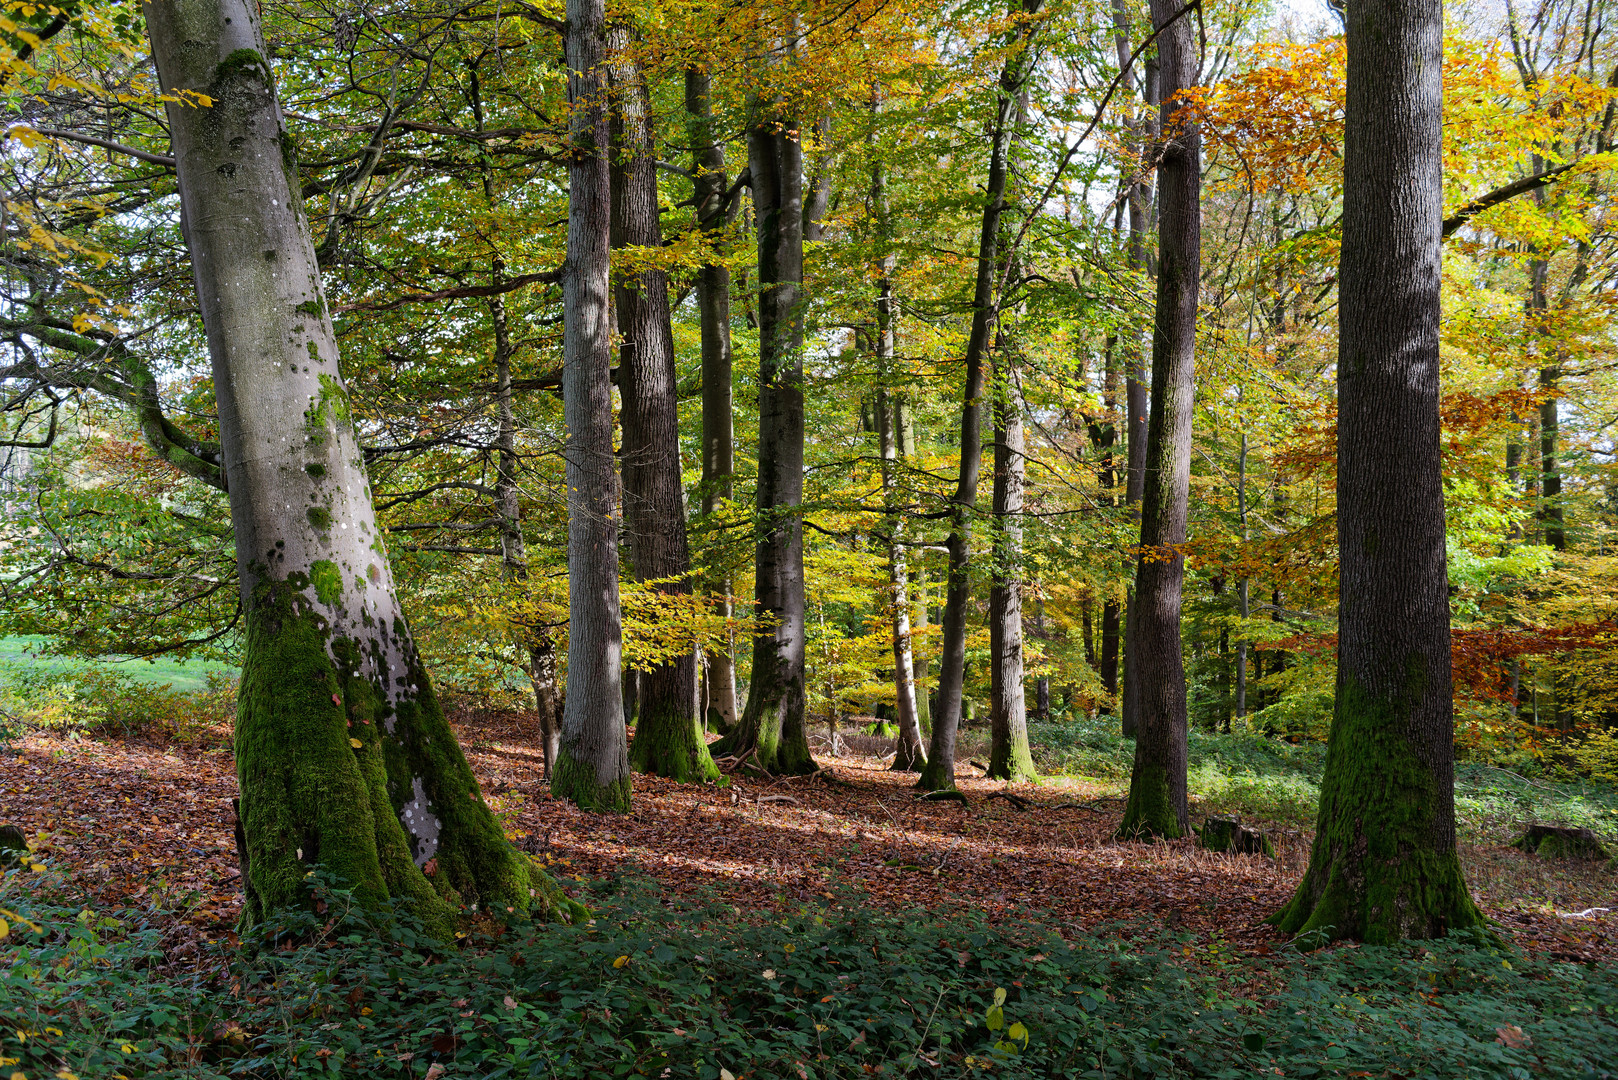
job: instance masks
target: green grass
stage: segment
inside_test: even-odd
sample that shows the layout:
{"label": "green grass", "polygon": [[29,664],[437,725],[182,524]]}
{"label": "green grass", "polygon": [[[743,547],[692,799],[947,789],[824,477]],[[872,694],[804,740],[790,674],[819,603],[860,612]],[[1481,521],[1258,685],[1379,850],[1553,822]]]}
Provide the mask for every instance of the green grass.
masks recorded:
{"label": "green grass", "polygon": [[136,682],[155,685],[169,684],[175,691],[192,692],[206,689],[209,672],[235,677],[238,671],[234,666],[214,661],[176,661],[167,657],[89,662],[74,658],[39,654],[50,639],[40,636],[0,637],[0,682],[17,671],[59,673],[65,676],[72,676],[89,668],[100,668],[123,675]]}
{"label": "green grass", "polygon": [[[1313,828],[1326,749],[1321,742],[1296,743],[1252,733],[1217,734],[1194,728],[1188,735],[1190,793],[1213,809],[1293,827]],[[1463,837],[1475,842],[1509,842],[1519,836],[1523,823],[1532,820],[1587,827],[1608,838],[1618,837],[1618,787],[1597,781],[1538,778],[1482,764],[1463,761],[1456,766],[1457,821]],[[1070,722],[1029,725],[1036,763],[1044,774],[1096,778],[1126,787],[1132,764],[1133,742],[1122,737],[1115,721],[1081,719]]]}

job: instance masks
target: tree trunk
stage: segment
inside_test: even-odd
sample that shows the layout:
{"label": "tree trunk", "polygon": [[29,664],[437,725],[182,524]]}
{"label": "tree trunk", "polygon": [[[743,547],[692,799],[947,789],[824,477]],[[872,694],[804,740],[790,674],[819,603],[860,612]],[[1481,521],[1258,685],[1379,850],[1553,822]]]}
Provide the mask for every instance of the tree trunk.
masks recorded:
{"label": "tree trunk", "polygon": [[[1247,686],[1248,642],[1243,635],[1236,644],[1234,706],[1234,715],[1237,720],[1244,720],[1247,714]],[[1245,432],[1241,436],[1237,478],[1238,515],[1241,539],[1245,547],[1248,537],[1246,491],[1246,479],[1248,452],[1248,438]],[[1245,634],[1245,621],[1250,617],[1249,580],[1245,575],[1238,580],[1237,587],[1238,614],[1243,621]]]}
{"label": "tree trunk", "polygon": [[[1161,99],[1160,82],[1161,59],[1147,61],[1140,87],[1143,110],[1133,123],[1140,175],[1129,186],[1127,199],[1129,268],[1148,278],[1151,271],[1146,242],[1149,233],[1153,196],[1153,173],[1147,164],[1145,149],[1154,144],[1158,130],[1152,110]],[[1144,351],[1136,346],[1126,350],[1125,405],[1127,461],[1124,499],[1132,520],[1140,521],[1140,504],[1144,494],[1147,447],[1148,405]],[[1127,738],[1137,736],[1140,685],[1135,658],[1136,599],[1132,589],[1126,599],[1124,617],[1123,682],[1120,706],[1122,732]],[[1121,71],[1128,61],[1132,42],[1124,0],[1114,0],[1114,42]],[[1126,574],[1133,560],[1125,559]]]}
{"label": "tree trunk", "polygon": [[349,406],[293,160],[264,47],[258,8],[245,0],[155,1],[144,10],[164,92],[208,95],[212,107],[167,106],[180,189],[182,221],[212,361],[244,612],[245,642],[235,741],[246,871],[243,921],[251,926],[275,911],[308,903],[306,873],[317,864],[337,873],[366,904],[393,898],[409,903],[434,931],[448,936],[465,906],[482,904],[573,915],[578,910],[503,836],[441,710],[398,604]]}
{"label": "tree trunk", "polygon": [[[930,669],[930,662],[925,647],[919,650],[914,647],[915,640],[929,625],[929,618],[925,566],[919,553],[911,581],[914,604],[911,627],[913,664],[912,668],[913,676],[912,681],[916,696],[918,724],[925,740],[930,740],[932,729],[930,699],[927,683]],[[901,401],[898,406],[902,414],[908,411],[907,403]],[[901,423],[901,432],[905,429]]]}
{"label": "tree trunk", "polygon": [[[615,293],[620,335],[621,457],[624,523],[631,540],[632,569],[638,580],[662,582],[656,588],[667,595],[689,594],[691,561],[687,535],[679,447],[677,384],[666,271],[650,267],[617,281]],[[629,44],[627,30],[615,32],[624,39],[613,43],[619,56],[611,66],[616,153],[613,171],[613,243],[617,247],[657,253],[662,248],[655,144],[647,85],[637,64],[621,56]],[[696,711],[696,656],[694,647],[685,649],[676,659],[637,672],[638,708],[630,761],[636,770],[690,783],[718,779],[719,771],[711,759]]]}
{"label": "tree trunk", "polygon": [[[889,213],[883,164],[879,161],[871,166],[870,211],[884,250],[878,260],[878,295],[876,303],[877,424],[882,471],[889,578],[892,590],[894,614],[892,644],[898,733],[892,770],[916,773],[925,765],[914,675],[906,553],[902,520],[896,503],[897,469],[906,417],[900,402],[889,398],[888,383],[892,379],[895,348],[895,301],[892,277],[895,261],[887,246],[892,240],[892,225]],[[873,89],[873,114],[880,108],[880,87]]]}
{"label": "tree trunk", "polygon": [[614,520],[615,471],[612,441],[611,346],[609,259],[611,206],[609,168],[611,146],[604,74],[606,29],[603,0],[568,0],[565,42],[570,108],[569,219],[564,285],[563,390],[567,445],[569,620],[568,673],[559,760],[552,779],[552,793],[589,810],[628,812],[632,785],[624,720],[617,531]]}
{"label": "tree trunk", "polygon": [[1001,377],[996,380],[993,501],[995,528],[989,611],[991,682],[991,751],[986,776],[1014,782],[1036,778],[1028,741],[1025,699],[1020,575],[1023,493],[1025,476],[1024,437],[1020,403],[1009,370],[1011,350],[1002,349]]}
{"label": "tree trunk", "polygon": [[[917,785],[928,790],[953,789],[956,734],[961,721],[966,659],[966,623],[970,598],[969,556],[970,534],[981,468],[981,416],[985,382],[984,364],[997,320],[996,282],[1000,267],[999,235],[1009,176],[1009,158],[1020,109],[1023,90],[1032,68],[1029,22],[1021,22],[999,80],[976,269],[972,325],[966,350],[960,433],[960,463],[957,488],[950,503],[950,532],[946,541],[948,564],[937,705],[928,760]],[[1025,14],[1036,14],[1042,0],[1022,0]]]}
{"label": "tree trunk", "polygon": [[1341,564],[1336,700],[1311,863],[1292,901],[1270,920],[1288,934],[1389,942],[1483,923],[1465,884],[1456,851],[1453,792],[1453,711],[1439,408],[1442,15],[1440,0],[1352,0],[1347,9],[1347,83],[1338,373],[1338,535]]}
{"label": "tree trunk", "polygon": [[[1200,133],[1174,96],[1193,87],[1198,65],[1195,32],[1190,20],[1178,19],[1158,36],[1164,142],[1158,169],[1159,250],[1152,358],[1152,396],[1146,443],[1140,555],[1137,566],[1128,673],[1136,706],[1136,746],[1129,798],[1118,835],[1181,837],[1189,830],[1187,798],[1187,703],[1180,630],[1181,599],[1188,506],[1195,349],[1200,265]],[[1176,0],[1152,0],[1153,26],[1163,27],[1180,12]]]}
{"label": "tree trunk", "polygon": [[[730,269],[721,262],[711,262],[699,267],[696,284],[701,340],[702,398],[702,512],[711,515],[731,496],[734,471],[733,379],[730,327]],[[709,245],[720,244],[728,216],[726,167],[723,148],[714,138],[709,75],[694,66],[685,71],[685,103],[689,115],[688,134],[692,147],[693,199],[698,227]],[[726,643],[708,654],[706,720],[722,734],[732,731],[738,717],[733,643],[727,634]],[[728,621],[732,617],[731,582],[726,575],[711,583],[723,596],[716,604],[717,613]]]}
{"label": "tree trunk", "polygon": [[718,753],[753,753],[752,764],[771,774],[805,774],[815,770],[805,727],[805,588],[801,515],[805,431],[802,386],[803,316],[800,301],[803,251],[802,160],[797,121],[774,116],[757,121],[749,134],[750,165],[758,231],[760,352],[755,612],[767,625],[755,635],[748,699],[737,729],[715,746]]}

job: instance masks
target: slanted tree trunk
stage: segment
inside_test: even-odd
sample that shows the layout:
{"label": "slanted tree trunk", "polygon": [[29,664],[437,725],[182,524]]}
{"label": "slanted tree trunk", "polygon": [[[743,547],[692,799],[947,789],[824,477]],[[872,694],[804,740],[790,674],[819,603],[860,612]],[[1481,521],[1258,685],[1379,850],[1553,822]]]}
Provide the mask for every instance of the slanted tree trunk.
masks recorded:
{"label": "slanted tree trunk", "polygon": [[611,148],[604,69],[606,33],[603,0],[568,0],[565,41],[569,100],[569,225],[564,279],[563,384],[568,502],[569,638],[567,684],[559,758],[552,780],[552,793],[591,811],[629,811],[631,782],[624,717],[617,530],[613,514],[617,484],[612,444],[611,333],[609,262],[611,208],[609,166]]}
{"label": "slanted tree trunk", "polygon": [[802,164],[799,124],[788,116],[764,116],[749,131],[750,166],[757,223],[760,291],[759,310],[760,351],[755,613],[765,623],[755,636],[747,705],[735,731],[716,744],[715,753],[754,753],[750,763],[771,774],[804,774],[817,769],[808,746],[805,722],[805,594],[801,508],[803,479],[804,423],[802,380],[803,315],[800,304],[803,251]]}
{"label": "slanted tree trunk", "polygon": [[[624,523],[631,538],[631,568],[640,581],[658,581],[661,593],[689,594],[691,569],[680,467],[676,374],[666,271],[651,266],[618,281],[615,293],[620,334],[621,457]],[[673,660],[638,671],[638,711],[630,760],[635,770],[691,782],[717,779],[720,774],[710,755],[696,711],[696,654],[690,647]],[[629,43],[626,31],[615,44],[619,57],[612,63],[614,125],[618,135],[613,197],[614,245],[656,253],[662,249],[655,143],[646,81],[637,64],[621,55]]]}
{"label": "slanted tree trunk", "polygon": [[[699,267],[696,284],[701,340],[702,400],[702,513],[711,515],[731,495],[734,458],[733,389],[730,325],[730,268],[722,262],[708,262]],[[704,69],[689,67],[685,73],[685,103],[689,117],[687,129],[692,148],[693,199],[698,227],[710,245],[721,242],[728,215],[727,178],[723,146],[714,139],[710,79]],[[707,654],[707,696],[705,721],[727,734],[738,720],[733,641]],[[728,620],[732,617],[731,580],[723,575],[711,583],[721,594],[716,613]]]}
{"label": "slanted tree trunk", "polygon": [[1379,942],[1435,936],[1483,923],[1466,887],[1456,850],[1453,792],[1453,706],[1439,406],[1442,13],[1440,0],[1350,0],[1347,11],[1347,80],[1338,370],[1338,535],[1341,564],[1336,700],[1310,865],[1293,899],[1271,919],[1284,933]]}
{"label": "slanted tree trunk", "polygon": [[1136,745],[1129,798],[1118,835],[1179,837],[1189,830],[1187,799],[1187,704],[1180,629],[1181,597],[1188,507],[1194,380],[1194,363],[1200,268],[1200,133],[1176,95],[1193,86],[1198,64],[1194,26],[1188,19],[1175,19],[1181,9],[1176,0],[1152,0],[1153,26],[1165,28],[1158,38],[1163,143],[1158,170],[1159,250],[1152,358],[1152,390],[1146,445],[1140,555],[1137,566],[1128,673],[1136,706]]}
{"label": "slanted tree trunk", "polygon": [[[946,541],[948,556],[937,705],[927,763],[917,785],[929,791],[954,788],[955,741],[962,716],[962,699],[966,662],[966,622],[970,598],[969,547],[981,468],[981,419],[985,382],[985,364],[997,319],[996,284],[1000,268],[999,236],[1010,171],[1010,153],[1017,126],[1023,89],[1032,69],[1031,25],[1021,21],[998,83],[995,115],[991,131],[989,168],[980,231],[973,301],[973,317],[964,362],[965,371],[960,428],[960,462],[957,487],[950,503],[950,532]],[[1030,16],[1038,11],[1042,0],[1022,0],[1021,9]]]}
{"label": "slanted tree trunk", "polygon": [[182,224],[209,346],[241,587],[245,639],[235,744],[246,860],[244,922],[253,925],[275,911],[308,903],[307,872],[318,864],[340,876],[366,904],[396,898],[412,906],[437,933],[449,934],[460,912],[475,904],[570,914],[576,910],[503,836],[441,710],[398,603],[349,406],[293,159],[264,46],[258,7],[247,0],[156,1],[145,8],[148,31],[164,93],[209,96],[212,107],[170,103],[167,112],[180,190]]}
{"label": "slanted tree trunk", "polygon": [[1009,371],[1009,350],[1001,349],[1002,371],[994,389],[995,407],[993,506],[995,525],[989,612],[991,680],[991,751],[986,776],[1011,781],[1031,780],[1037,776],[1028,742],[1024,677],[1020,568],[1025,461],[1021,407]]}

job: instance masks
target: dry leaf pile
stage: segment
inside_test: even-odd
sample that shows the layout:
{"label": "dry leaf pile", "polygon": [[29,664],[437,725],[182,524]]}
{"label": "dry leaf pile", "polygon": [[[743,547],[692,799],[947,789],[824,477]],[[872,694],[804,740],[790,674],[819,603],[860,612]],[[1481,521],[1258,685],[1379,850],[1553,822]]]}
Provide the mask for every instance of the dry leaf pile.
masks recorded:
{"label": "dry leaf pile", "polygon": [[[1009,788],[962,761],[958,782],[968,802],[917,800],[911,774],[893,773],[875,756],[825,758],[816,777],[772,780],[737,776],[729,787],[684,785],[637,775],[632,815],[594,815],[550,798],[542,782],[538,744],[520,714],[460,715],[457,728],[486,797],[515,842],[547,864],[563,885],[606,875],[644,872],[677,894],[711,890],[747,910],[793,907],[808,901],[942,908],[976,906],[995,917],[1040,915],[1068,934],[1137,921],[1193,932],[1217,933],[1244,950],[1267,953],[1282,942],[1262,921],[1288,898],[1308,860],[1308,836],[1280,834],[1278,858],[1209,854],[1190,843],[1118,844],[1109,839],[1122,811],[1113,789],[1071,778]],[[169,912],[167,950],[175,962],[232,930],[241,898],[230,803],[237,791],[229,745],[164,746],[126,737],[67,738],[35,733],[17,744],[18,756],[0,771],[0,822],[22,826],[50,864],[105,904]],[[1552,911],[1482,896],[1485,909],[1520,946],[1567,959],[1618,958],[1618,910]],[[1504,849],[1487,853],[1495,864],[1534,857]]]}

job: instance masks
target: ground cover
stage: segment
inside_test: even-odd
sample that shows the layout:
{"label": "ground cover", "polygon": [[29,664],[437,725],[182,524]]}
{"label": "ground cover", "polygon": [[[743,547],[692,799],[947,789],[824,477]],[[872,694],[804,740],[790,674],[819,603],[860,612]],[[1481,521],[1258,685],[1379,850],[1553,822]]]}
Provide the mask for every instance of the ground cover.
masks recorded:
{"label": "ground cover", "polygon": [[[909,776],[886,769],[884,742],[858,737],[815,778],[774,781],[740,775],[727,787],[684,785],[638,776],[633,815],[593,815],[548,798],[539,779],[540,753],[522,714],[461,711],[456,725],[484,791],[512,838],[596,910],[601,938],[577,960],[563,946],[580,928],[525,937],[516,954],[566,973],[507,1010],[488,987],[487,951],[433,955],[435,995],[405,986],[363,1018],[344,1006],[312,1025],[309,1004],[339,983],[316,978],[337,961],[317,950],[278,977],[237,967],[239,893],[230,801],[236,792],[227,726],[105,733],[65,725],[15,736],[0,779],[0,808],[33,838],[42,874],[10,873],[0,903],[57,928],[31,953],[21,930],[9,943],[10,1011],[28,994],[79,994],[20,973],[19,962],[93,948],[186,1000],[130,997],[108,1014],[145,1016],[130,1045],[156,1055],[125,1075],[299,1075],[309,1060],[375,1075],[480,1075],[477,1053],[506,1055],[516,1075],[548,1075],[516,1040],[582,1048],[552,1075],[634,1075],[681,1047],[672,1030],[713,1032],[712,1053],[667,1056],[673,1075],[783,1075],[862,1075],[865,1064],[890,1070],[964,1075],[986,1062],[1006,1075],[1254,1075],[1260,1065],[1301,1077],[1374,1062],[1370,1075],[1453,1075],[1442,1062],[1495,1054],[1500,1075],[1583,1075],[1565,1055],[1552,1073],[1512,1031],[1572,1053],[1595,1035],[1543,1026],[1573,1017],[1606,1024],[1618,932],[1612,864],[1539,859],[1506,846],[1524,815],[1608,814],[1610,793],[1462,767],[1463,855],[1482,904],[1513,953],[1490,954],[1489,981],[1450,945],[1362,963],[1338,949],[1336,967],[1311,967],[1261,922],[1289,896],[1307,859],[1308,821],[1292,806],[1312,774],[1313,750],[1201,740],[1193,758],[1198,813],[1235,812],[1273,832],[1278,857],[1212,855],[1187,842],[1118,845],[1109,840],[1121,809],[1117,754],[1098,725],[1037,728],[1042,765],[1094,770],[1010,788],[981,778],[976,735],[963,741],[960,785],[969,803],[916,801]],[[794,949],[847,948],[890,964],[914,956],[920,967],[907,991],[873,984],[817,1020],[837,1036],[799,1025],[832,984],[756,980],[791,969],[765,953],[797,942]],[[368,954],[336,925],[325,939],[345,969],[416,970],[408,934]],[[1013,1056],[983,1023],[997,986],[1012,995],[1004,1015],[1044,1041]],[[734,925],[724,964],[680,938],[696,926]],[[951,1035],[943,1046],[916,1042],[931,994]],[[247,978],[281,988],[226,1008],[216,993]],[[1400,1023],[1433,1025],[1421,1052],[1386,1033]],[[935,940],[978,960],[954,966],[929,960]],[[734,1040],[764,1038],[758,1025],[795,1033],[752,1052]],[[412,1034],[433,1002],[444,1028],[424,1041]],[[80,1039],[81,1065],[113,1044]],[[188,1053],[197,1072],[163,1072]],[[854,944],[822,939],[844,925]],[[746,1062],[767,1049],[772,1072]],[[633,1049],[613,1058],[596,1039]],[[647,1015],[671,1018],[651,1036]],[[1135,973],[1112,981],[1114,961]],[[1076,998],[1103,988],[1088,1010]],[[1075,947],[1058,955],[1049,935]]]}

